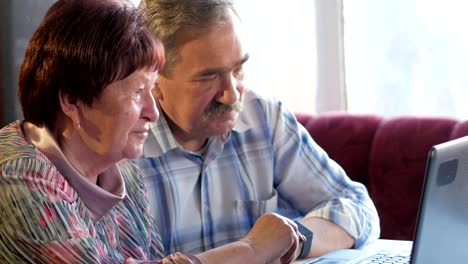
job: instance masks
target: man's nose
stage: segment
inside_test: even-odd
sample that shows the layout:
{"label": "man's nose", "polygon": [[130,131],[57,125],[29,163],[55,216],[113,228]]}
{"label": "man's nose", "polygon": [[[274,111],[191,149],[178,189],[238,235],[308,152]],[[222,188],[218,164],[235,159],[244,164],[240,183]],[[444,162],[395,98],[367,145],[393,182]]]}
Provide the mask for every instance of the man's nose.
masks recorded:
{"label": "man's nose", "polygon": [[228,105],[231,105],[237,102],[240,98],[240,92],[238,88],[239,80],[231,73],[226,73],[223,78],[222,80],[221,87],[221,91],[219,96],[217,99],[218,102]]}

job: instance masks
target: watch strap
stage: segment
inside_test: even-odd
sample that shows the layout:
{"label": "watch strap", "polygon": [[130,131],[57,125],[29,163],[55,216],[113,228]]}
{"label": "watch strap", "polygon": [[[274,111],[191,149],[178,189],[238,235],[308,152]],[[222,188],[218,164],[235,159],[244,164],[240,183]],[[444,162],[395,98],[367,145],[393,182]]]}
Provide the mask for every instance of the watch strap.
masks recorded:
{"label": "watch strap", "polygon": [[303,242],[302,245],[300,254],[298,258],[300,259],[305,258],[306,258],[310,251],[312,244],[313,236],[313,232],[297,221],[294,221],[298,227],[299,232],[306,237],[306,241]]}

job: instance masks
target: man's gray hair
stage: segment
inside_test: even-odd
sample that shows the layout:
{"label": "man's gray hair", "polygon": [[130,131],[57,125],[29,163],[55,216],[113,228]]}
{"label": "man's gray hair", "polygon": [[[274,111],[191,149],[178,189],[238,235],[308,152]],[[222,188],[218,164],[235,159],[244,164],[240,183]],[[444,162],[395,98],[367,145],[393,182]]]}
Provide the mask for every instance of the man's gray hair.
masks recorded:
{"label": "man's gray hair", "polygon": [[214,26],[221,25],[230,19],[228,14],[230,9],[238,17],[232,0],[145,0],[150,30],[162,41],[166,52],[165,64],[164,68],[161,72],[162,75],[169,76],[173,68],[177,56],[176,37],[178,33],[182,31],[187,32],[192,32],[196,34],[209,30]]}

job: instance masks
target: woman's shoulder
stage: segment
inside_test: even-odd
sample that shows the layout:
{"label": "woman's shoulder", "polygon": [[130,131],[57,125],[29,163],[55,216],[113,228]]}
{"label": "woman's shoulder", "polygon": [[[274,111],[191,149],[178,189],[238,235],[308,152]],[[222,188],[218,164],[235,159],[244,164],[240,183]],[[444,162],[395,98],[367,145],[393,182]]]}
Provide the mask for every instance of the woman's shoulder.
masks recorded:
{"label": "woman's shoulder", "polygon": [[23,170],[29,167],[33,168],[38,167],[42,164],[46,167],[53,167],[53,166],[44,154],[39,151],[34,145],[28,142],[25,138],[21,128],[21,123],[19,120],[0,129],[0,167],[11,167],[11,164],[17,164],[16,170]]}
{"label": "woman's shoulder", "polygon": [[21,124],[19,120],[0,129],[0,165],[6,161],[14,159],[23,158],[35,158],[37,153],[35,147],[27,142],[20,128]]}
{"label": "woman's shoulder", "polygon": [[76,199],[74,193],[66,181],[53,164],[49,161],[45,155],[38,151],[36,147],[26,141],[20,127],[22,122],[17,121],[0,129],[0,184],[5,188],[12,186],[11,182],[18,186],[20,185],[37,191],[41,190],[41,193],[54,193],[71,202]]}

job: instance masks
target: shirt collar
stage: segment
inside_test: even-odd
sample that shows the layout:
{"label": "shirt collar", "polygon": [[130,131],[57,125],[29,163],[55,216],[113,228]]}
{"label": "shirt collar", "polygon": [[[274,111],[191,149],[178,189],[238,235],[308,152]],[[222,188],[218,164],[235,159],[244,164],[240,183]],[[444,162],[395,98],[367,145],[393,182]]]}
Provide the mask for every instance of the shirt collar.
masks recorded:
{"label": "shirt collar", "polygon": [[28,122],[23,122],[23,128],[29,140],[38,149],[47,157],[76,192],[85,205],[90,211],[93,220],[97,221],[110,211],[118,202],[122,201],[126,193],[124,181],[122,175],[115,164],[103,173],[99,175],[99,184],[92,183],[77,171],[69,162],[63,153],[49,130],[45,127],[38,127],[33,124]]}
{"label": "shirt collar", "polygon": [[159,119],[155,122],[151,123],[150,128],[150,132],[146,141],[144,145],[143,156],[148,157],[156,157],[161,155],[173,149],[177,149],[179,146],[175,138],[172,133],[164,114],[158,103],[157,106],[160,114]]}

